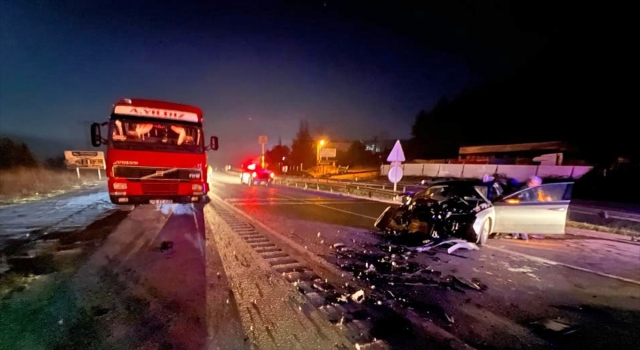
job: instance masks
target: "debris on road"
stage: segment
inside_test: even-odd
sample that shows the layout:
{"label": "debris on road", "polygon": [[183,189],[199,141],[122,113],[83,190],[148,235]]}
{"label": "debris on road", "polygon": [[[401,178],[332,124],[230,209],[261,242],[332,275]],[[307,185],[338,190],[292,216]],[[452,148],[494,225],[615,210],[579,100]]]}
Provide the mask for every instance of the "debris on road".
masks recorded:
{"label": "debris on road", "polygon": [[[435,244],[434,245],[435,241],[431,241],[428,243],[422,246],[416,248],[414,249],[418,252],[424,252],[429,251],[432,249],[443,245],[452,244],[455,246],[460,244],[461,245],[468,244],[470,243],[465,240],[459,239],[448,239],[450,240],[445,240]],[[466,248],[469,249],[478,249],[478,247],[474,244],[475,248]],[[461,246],[455,249],[454,250],[454,251],[461,247],[463,246]],[[448,253],[451,254],[452,251]]]}
{"label": "debris on road", "polygon": [[553,333],[559,335],[568,335],[577,331],[576,327],[567,322],[563,321],[559,319],[546,319],[530,323],[536,327],[540,330]]}
{"label": "debris on road", "polygon": [[448,254],[451,254],[457,250],[463,248],[461,249],[472,250],[479,250],[479,247],[474,243],[468,242],[464,241],[466,242],[457,243],[451,247],[447,249]]}
{"label": "debris on road", "polygon": [[453,276],[453,280],[458,283],[470,289],[478,290],[479,291],[483,289],[477,284],[463,277]]}
{"label": "debris on road", "polygon": [[165,251],[173,249],[173,242],[171,241],[162,241],[160,245],[159,249],[161,252],[165,252]]}
{"label": "debris on road", "polygon": [[365,299],[365,294],[363,290],[360,290],[355,293],[351,295],[351,299],[355,302],[358,303],[362,303]]}

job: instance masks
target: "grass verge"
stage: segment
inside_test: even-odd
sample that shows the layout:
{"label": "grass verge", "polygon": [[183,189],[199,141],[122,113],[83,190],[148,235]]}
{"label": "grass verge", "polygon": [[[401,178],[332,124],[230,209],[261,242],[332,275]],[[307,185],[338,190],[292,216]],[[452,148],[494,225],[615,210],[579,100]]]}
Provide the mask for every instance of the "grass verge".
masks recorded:
{"label": "grass verge", "polygon": [[622,225],[611,224],[607,226],[574,221],[567,221],[567,226],[576,228],[581,229],[590,230],[599,232],[612,233],[631,237],[640,238],[640,227],[629,226],[627,225],[622,226]]}
{"label": "grass verge", "polygon": [[45,196],[86,184],[98,180],[98,175],[97,171],[83,171],[80,179],[74,170],[54,170],[43,168],[15,168],[6,170],[0,171],[0,203],[8,203],[16,199],[25,198],[36,196]]}

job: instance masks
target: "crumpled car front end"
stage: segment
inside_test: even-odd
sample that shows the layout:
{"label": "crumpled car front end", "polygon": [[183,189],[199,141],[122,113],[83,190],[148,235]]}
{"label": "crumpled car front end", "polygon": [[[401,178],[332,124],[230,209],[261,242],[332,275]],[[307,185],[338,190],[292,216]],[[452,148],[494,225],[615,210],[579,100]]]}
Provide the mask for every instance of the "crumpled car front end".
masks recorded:
{"label": "crumpled car front end", "polygon": [[486,229],[486,221],[492,222],[493,212],[491,203],[480,192],[476,197],[453,195],[443,199],[435,199],[423,196],[414,197],[414,195],[404,196],[402,205],[398,207],[388,206],[373,225],[380,230],[398,236],[403,236],[417,243],[427,240],[440,240],[450,238],[459,238],[476,243],[483,244],[486,239],[481,239]]}

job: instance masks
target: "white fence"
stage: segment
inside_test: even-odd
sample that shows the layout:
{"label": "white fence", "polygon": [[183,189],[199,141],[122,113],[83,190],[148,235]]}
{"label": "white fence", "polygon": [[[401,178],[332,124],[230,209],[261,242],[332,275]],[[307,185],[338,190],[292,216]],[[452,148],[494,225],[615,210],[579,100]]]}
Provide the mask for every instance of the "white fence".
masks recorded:
{"label": "white fence", "polygon": [[[563,166],[541,165],[504,165],[482,164],[416,164],[408,163],[402,165],[404,176],[444,177],[467,178],[480,178],[485,174],[491,175],[497,173],[504,174],[517,180],[522,181],[526,180],[529,176],[536,175],[540,177],[562,177],[578,179],[593,168],[589,166]],[[381,175],[386,176],[391,165],[382,165],[380,171]]]}

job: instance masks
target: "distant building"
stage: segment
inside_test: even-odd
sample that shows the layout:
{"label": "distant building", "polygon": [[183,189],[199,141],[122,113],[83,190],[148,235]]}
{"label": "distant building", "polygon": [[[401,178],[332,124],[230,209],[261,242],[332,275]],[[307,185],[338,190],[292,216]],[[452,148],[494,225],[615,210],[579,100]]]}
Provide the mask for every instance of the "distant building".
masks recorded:
{"label": "distant building", "polygon": [[[375,153],[385,153],[390,151],[393,147],[396,141],[395,139],[393,140],[361,140],[365,144],[366,150]],[[328,147],[336,148],[338,151],[347,152],[352,144],[356,140],[330,140]],[[400,141],[404,144],[406,142]]]}
{"label": "distant building", "polygon": [[353,141],[338,141],[330,140],[328,148],[329,147],[335,148],[339,151],[343,152],[347,152]]}
{"label": "distant building", "polygon": [[396,141],[397,140],[391,140],[385,139],[387,140],[371,140],[363,141],[365,144],[367,152],[368,151],[375,153],[386,153],[387,151],[391,151]]}
{"label": "distant building", "polygon": [[526,143],[514,144],[492,145],[460,147],[457,163],[496,164],[545,164],[552,165],[575,164],[583,164],[584,162],[580,160],[577,150],[566,143],[558,141],[550,142]]}

